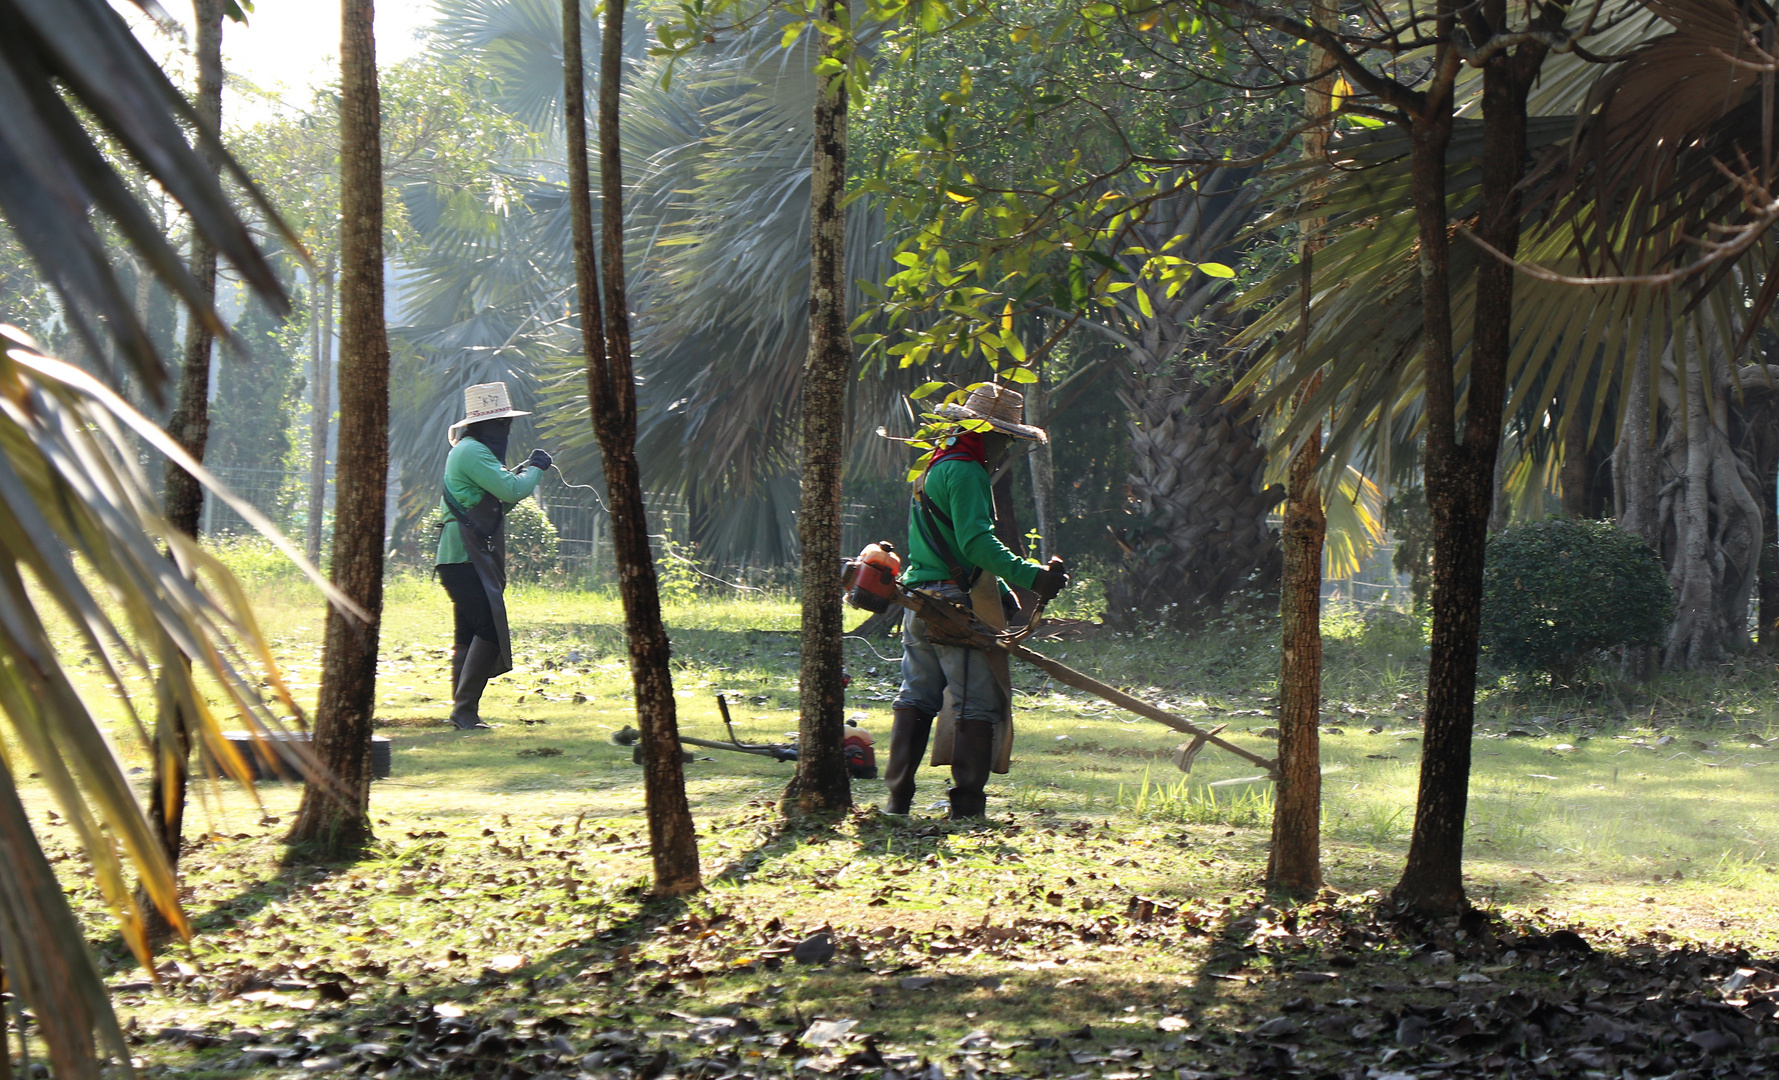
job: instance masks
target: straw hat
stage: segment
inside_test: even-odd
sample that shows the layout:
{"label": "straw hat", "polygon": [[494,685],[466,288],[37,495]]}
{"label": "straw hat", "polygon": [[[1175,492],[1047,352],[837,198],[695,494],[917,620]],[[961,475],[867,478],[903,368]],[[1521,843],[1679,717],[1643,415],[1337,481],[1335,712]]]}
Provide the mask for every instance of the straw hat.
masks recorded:
{"label": "straw hat", "polygon": [[1048,444],[1048,437],[1044,430],[1024,423],[1023,394],[998,384],[984,383],[974,387],[963,404],[940,404],[933,411],[947,420],[985,420],[996,430],[1020,439]]}
{"label": "straw hat", "polygon": [[503,381],[469,386],[464,390],[464,404],[465,418],[450,427],[448,437],[453,446],[458,440],[460,430],[470,424],[486,420],[530,415],[529,412],[512,409],[507,386]]}

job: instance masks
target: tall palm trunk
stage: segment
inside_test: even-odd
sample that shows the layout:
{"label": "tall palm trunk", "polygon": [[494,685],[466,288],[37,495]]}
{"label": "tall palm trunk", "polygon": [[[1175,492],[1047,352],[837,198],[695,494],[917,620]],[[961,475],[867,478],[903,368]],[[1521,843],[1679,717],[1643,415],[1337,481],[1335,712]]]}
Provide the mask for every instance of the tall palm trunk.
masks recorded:
{"label": "tall palm trunk", "polygon": [[338,787],[310,784],[306,788],[289,840],[321,858],[336,858],[358,850],[372,838],[368,810],[371,740],[383,589],[385,509],[388,458],[389,354],[384,322],[383,219],[379,92],[375,59],[372,0],[343,0],[341,60],[340,409],[332,581],[371,616],[362,624],[331,606],[327,614],[322,675],[314,732],[316,755]]}
{"label": "tall palm trunk", "polygon": [[[161,703],[156,729],[148,822],[172,869],[176,870],[182,844],[183,815],[187,799],[190,726],[171,693],[157,695]],[[195,312],[188,318],[177,404],[168,424],[168,432],[198,462],[204,458],[209,426],[208,401],[213,333],[206,321]],[[195,37],[198,84],[194,106],[201,120],[219,132],[223,74],[220,52],[224,11],[223,0],[194,0]],[[170,524],[189,536],[198,537],[204,494],[200,482],[170,460],[164,474],[166,511]],[[191,241],[191,271],[205,307],[214,307],[217,255],[215,246],[194,229]],[[154,904],[144,904],[152,937],[165,938],[173,930]],[[220,175],[223,163],[206,150],[205,165]]]}
{"label": "tall palm trunk", "polygon": [[595,264],[587,148],[580,0],[563,0],[562,16],[566,126],[573,249],[587,367],[588,396],[606,480],[614,555],[619,571],[641,743],[655,893],[678,896],[702,885],[695,831],[686,795],[670,666],[670,644],[662,619],[636,452],[636,402],[623,262],[623,187],[619,111],[622,78],[623,0],[607,0],[600,73],[599,126],[601,177],[603,292]]}
{"label": "tall palm trunk", "polygon": [[332,410],[332,353],[335,269],[334,257],[330,251],[320,271],[320,281],[311,286],[311,322],[314,335],[314,378],[312,395],[311,444],[306,537],[306,555],[313,562],[319,562],[323,538],[328,452]]}
{"label": "tall palm trunk", "polygon": [[821,57],[841,59],[841,70],[819,75],[814,116],[812,177],[810,339],[802,383],[801,495],[799,513],[801,621],[799,752],[796,771],[783,797],[784,809],[791,814],[838,812],[853,805],[842,745],[844,715],[841,588],[840,505],[846,384],[853,357],[846,315],[844,191],[848,127],[846,58],[851,26],[848,0],[823,0],[822,21],[845,32],[833,38],[823,33]]}
{"label": "tall palm trunk", "polygon": [[[1324,884],[1319,859],[1320,792],[1319,734],[1322,645],[1319,624],[1326,519],[1315,476],[1322,444],[1319,422],[1290,462],[1282,534],[1283,564],[1281,599],[1279,778],[1267,875],[1268,888],[1293,896],[1314,896]],[[1310,48],[1309,71],[1330,71],[1306,86],[1306,112],[1315,123],[1304,135],[1303,158],[1315,163],[1325,156],[1334,79],[1329,57],[1319,48]],[[1318,231],[1325,221],[1308,219],[1300,254],[1302,269],[1299,327],[1300,341],[1308,341],[1312,317],[1314,253],[1324,245]],[[1339,14],[1330,0],[1315,0],[1311,19],[1319,27],[1332,28]],[[1298,407],[1315,394],[1320,380],[1314,379],[1297,398]]]}

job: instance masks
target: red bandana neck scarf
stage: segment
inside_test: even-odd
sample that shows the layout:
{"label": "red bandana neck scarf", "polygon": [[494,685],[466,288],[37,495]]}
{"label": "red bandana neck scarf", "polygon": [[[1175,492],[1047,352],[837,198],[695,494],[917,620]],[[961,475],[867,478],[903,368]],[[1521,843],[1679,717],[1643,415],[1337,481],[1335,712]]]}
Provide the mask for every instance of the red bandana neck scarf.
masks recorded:
{"label": "red bandana neck scarf", "polygon": [[982,434],[978,432],[963,432],[952,438],[948,446],[937,453],[932,460],[932,464],[954,459],[973,460],[987,469],[986,450]]}

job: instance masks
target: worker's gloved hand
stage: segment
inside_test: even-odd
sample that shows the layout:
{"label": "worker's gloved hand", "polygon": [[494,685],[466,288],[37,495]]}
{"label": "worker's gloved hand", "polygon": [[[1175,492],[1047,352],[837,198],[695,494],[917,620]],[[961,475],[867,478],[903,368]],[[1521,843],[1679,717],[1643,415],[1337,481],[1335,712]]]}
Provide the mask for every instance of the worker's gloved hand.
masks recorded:
{"label": "worker's gloved hand", "polygon": [[1031,588],[1041,600],[1048,601],[1055,598],[1070,582],[1070,578],[1066,571],[1066,565],[1060,557],[1054,555],[1046,568],[1037,571]]}
{"label": "worker's gloved hand", "polygon": [[542,448],[533,450],[526,464],[537,468],[547,470],[552,466],[553,457]]}

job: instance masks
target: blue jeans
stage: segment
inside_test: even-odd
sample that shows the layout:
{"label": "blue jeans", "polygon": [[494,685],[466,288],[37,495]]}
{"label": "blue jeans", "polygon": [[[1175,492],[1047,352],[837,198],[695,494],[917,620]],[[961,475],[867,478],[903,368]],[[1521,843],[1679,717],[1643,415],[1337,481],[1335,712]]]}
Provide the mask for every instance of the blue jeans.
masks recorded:
{"label": "blue jeans", "polygon": [[[928,637],[926,624],[911,611],[905,614],[903,632],[902,686],[892,706],[898,709],[911,709],[929,717],[941,712],[944,691],[949,685],[958,704],[958,719],[999,724],[1006,714],[1006,700],[981,650],[933,643]],[[926,589],[967,608],[970,597],[954,585],[947,584]]]}

